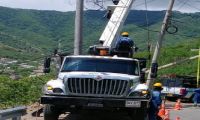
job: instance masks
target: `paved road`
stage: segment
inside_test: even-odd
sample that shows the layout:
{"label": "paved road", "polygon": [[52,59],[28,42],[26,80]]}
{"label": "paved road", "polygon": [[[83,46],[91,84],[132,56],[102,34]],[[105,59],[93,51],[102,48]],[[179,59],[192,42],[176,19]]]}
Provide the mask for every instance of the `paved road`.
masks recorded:
{"label": "paved road", "polygon": [[[91,112],[83,112],[76,114],[71,114],[69,113],[60,115],[59,118],[59,120],[131,120],[131,118],[127,115],[129,114],[123,113],[107,112],[93,112],[89,111]],[[22,120],[43,120],[43,115],[42,113],[40,117],[34,117],[30,115],[23,116]]]}
{"label": "paved road", "polygon": [[131,120],[129,116],[127,115],[129,114],[123,113],[107,112],[93,112],[89,111],[91,112],[86,112],[79,114],[70,114],[66,116],[63,120]]}
{"label": "paved road", "polygon": [[169,120],[176,120],[176,117],[180,117],[180,120],[200,120],[200,107],[194,107],[191,105],[189,106],[183,106],[183,109],[176,111],[178,110],[171,110],[170,113],[170,117],[171,119]]}
{"label": "paved road", "polygon": [[[72,114],[68,113],[66,114],[60,115],[59,120],[131,120],[127,113],[113,112],[97,112],[92,111],[88,112],[82,112],[78,114]],[[176,120],[176,117],[180,117],[181,119],[179,120],[200,120],[200,107],[193,107],[192,103],[182,103],[183,107],[183,109],[178,111],[174,110],[173,111],[173,107],[175,103],[176,102],[167,102],[166,104],[166,108],[170,110],[170,120]],[[31,116],[31,114],[35,109],[36,111],[37,107],[29,107],[27,115],[23,116],[22,120],[43,120],[43,115],[42,113],[40,117],[35,117]],[[137,115],[136,118],[135,120],[137,120]]]}
{"label": "paved road", "polygon": [[168,102],[170,101],[166,102],[166,109],[170,110],[170,120],[176,120],[177,117],[180,117],[180,120],[200,120],[200,106],[198,107],[193,107],[193,103],[182,103],[180,104],[184,107],[180,110],[174,110],[173,108],[175,104],[175,102]]}

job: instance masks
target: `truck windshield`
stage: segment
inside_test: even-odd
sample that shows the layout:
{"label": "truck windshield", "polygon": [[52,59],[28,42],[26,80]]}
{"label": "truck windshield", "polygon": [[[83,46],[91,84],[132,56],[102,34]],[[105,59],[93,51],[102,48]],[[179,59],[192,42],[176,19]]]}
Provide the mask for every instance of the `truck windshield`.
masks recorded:
{"label": "truck windshield", "polygon": [[119,73],[133,75],[139,75],[139,69],[138,62],[129,60],[119,60],[113,59],[93,58],[66,58],[66,59],[63,66],[61,70],[61,72],[79,71],[85,71],[98,72],[102,72]]}

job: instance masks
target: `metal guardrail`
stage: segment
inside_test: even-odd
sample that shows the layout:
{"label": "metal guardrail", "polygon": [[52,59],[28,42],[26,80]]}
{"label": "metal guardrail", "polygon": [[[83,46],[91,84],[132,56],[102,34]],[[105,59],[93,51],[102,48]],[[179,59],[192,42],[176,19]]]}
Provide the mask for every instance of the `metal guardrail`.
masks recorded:
{"label": "metal guardrail", "polygon": [[5,120],[13,118],[11,119],[13,120],[21,120],[21,116],[25,114],[26,114],[26,109],[28,109],[24,106],[19,106],[21,107],[12,108],[4,110],[0,110],[0,120]]}

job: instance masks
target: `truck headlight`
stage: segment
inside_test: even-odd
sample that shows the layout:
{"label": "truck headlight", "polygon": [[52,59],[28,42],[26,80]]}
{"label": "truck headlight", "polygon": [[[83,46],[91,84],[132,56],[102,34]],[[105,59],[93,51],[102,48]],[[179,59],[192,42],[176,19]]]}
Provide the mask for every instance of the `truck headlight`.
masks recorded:
{"label": "truck headlight", "polygon": [[53,87],[51,86],[47,86],[47,90],[53,90]]}
{"label": "truck headlight", "polygon": [[147,96],[149,93],[150,92],[146,90],[143,90],[139,91],[131,91],[129,94],[130,97],[136,97],[143,96]]}
{"label": "truck headlight", "polygon": [[65,92],[60,88],[54,88],[51,86],[48,85],[44,87],[43,93],[46,94],[61,94]]}

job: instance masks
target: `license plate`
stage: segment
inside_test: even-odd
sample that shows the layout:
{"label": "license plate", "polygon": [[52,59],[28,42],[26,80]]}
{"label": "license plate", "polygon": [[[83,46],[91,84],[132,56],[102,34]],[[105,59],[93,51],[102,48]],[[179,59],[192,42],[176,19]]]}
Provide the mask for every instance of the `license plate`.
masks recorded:
{"label": "license plate", "polygon": [[139,101],[126,101],[125,106],[128,107],[141,107],[141,102]]}
{"label": "license plate", "polygon": [[168,93],[167,96],[173,96],[173,94],[172,93]]}
{"label": "license plate", "polygon": [[99,103],[88,103],[88,107],[103,107],[103,104]]}

